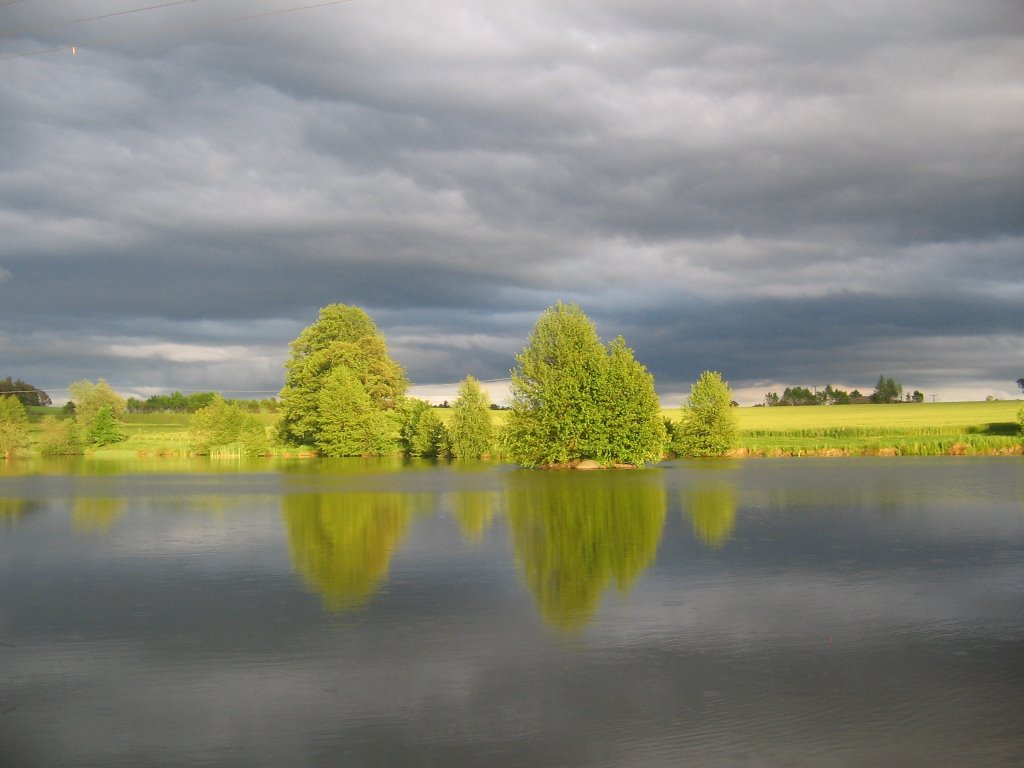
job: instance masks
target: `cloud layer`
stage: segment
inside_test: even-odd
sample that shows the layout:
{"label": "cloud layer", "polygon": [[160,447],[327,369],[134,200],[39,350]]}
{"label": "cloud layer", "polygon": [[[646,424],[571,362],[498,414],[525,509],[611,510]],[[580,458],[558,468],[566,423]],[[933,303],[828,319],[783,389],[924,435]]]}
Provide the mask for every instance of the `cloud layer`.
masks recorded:
{"label": "cloud layer", "polygon": [[868,388],[881,372],[927,392],[1011,396],[1024,368],[1024,112],[1024,8],[1013,1],[864,3],[631,2],[487,4],[359,1],[247,20],[227,19],[296,7],[286,1],[193,3],[72,25],[65,22],[126,9],[116,2],[12,4],[0,11],[0,131],[0,352],[6,373],[45,387],[101,375],[126,390],[279,388],[288,341],[328,302],[358,303],[376,318],[414,382],[426,384],[505,377],[539,312],[558,298],[580,302],[607,339],[622,333],[655,375],[663,397],[675,397],[705,368],[719,369],[750,398],[775,385],[831,383]]}

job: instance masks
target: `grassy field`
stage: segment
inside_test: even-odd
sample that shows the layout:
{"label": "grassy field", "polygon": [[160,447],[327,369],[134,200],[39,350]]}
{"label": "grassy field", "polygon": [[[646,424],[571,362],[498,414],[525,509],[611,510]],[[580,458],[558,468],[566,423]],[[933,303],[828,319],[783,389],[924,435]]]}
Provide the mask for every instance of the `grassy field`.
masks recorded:
{"label": "grassy field", "polygon": [[1021,437],[1018,433],[1017,414],[1024,404],[1021,400],[981,402],[753,408],[739,408],[740,455],[932,455],[982,453],[996,454],[1021,452]]}
{"label": "grassy field", "polygon": [[[741,437],[735,456],[810,456],[1010,454],[1022,452],[1022,436],[1018,433],[1017,414],[1024,406],[1024,401],[1012,401],[758,408],[746,407],[736,409]],[[89,452],[99,458],[128,458],[136,456],[187,456],[189,452],[189,426],[191,418],[188,414],[128,414],[122,424],[128,440]],[[47,413],[59,413],[59,409],[32,408],[30,418],[35,424]],[[491,411],[496,428],[505,422],[507,411]],[[662,409],[662,415],[677,422],[680,416],[679,408]],[[277,422],[277,415],[262,413],[259,418],[270,428]],[[437,409],[442,422],[447,422],[453,412],[449,409]],[[276,455],[288,455],[288,449],[279,448]]]}

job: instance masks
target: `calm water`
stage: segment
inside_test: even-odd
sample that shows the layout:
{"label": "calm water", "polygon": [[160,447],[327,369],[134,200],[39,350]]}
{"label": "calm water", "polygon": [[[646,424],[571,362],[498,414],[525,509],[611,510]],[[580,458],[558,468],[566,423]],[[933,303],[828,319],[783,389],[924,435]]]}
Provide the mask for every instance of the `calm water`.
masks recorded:
{"label": "calm water", "polygon": [[128,473],[104,463],[22,464],[0,466],[0,766],[18,766],[1007,766],[1024,764],[1024,463],[1017,459],[932,458],[671,463],[640,472],[554,474],[510,468],[311,462],[276,467],[157,462]]}

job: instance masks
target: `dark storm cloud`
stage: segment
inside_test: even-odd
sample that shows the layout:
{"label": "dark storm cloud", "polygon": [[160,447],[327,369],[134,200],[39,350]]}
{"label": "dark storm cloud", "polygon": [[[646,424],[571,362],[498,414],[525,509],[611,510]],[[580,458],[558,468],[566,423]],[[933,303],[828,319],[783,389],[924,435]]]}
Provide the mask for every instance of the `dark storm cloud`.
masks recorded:
{"label": "dark storm cloud", "polygon": [[810,3],[633,2],[491,5],[356,2],[234,23],[209,22],[294,7],[284,1],[196,3],[75,25],[58,23],[127,9],[117,2],[14,4],[0,8],[0,57],[64,46],[62,52],[0,61],[0,99],[0,356],[9,374],[50,386],[88,375],[135,387],[277,388],[288,343],[324,304],[337,301],[365,306],[375,317],[415,382],[504,377],[540,310],[559,298],[581,303],[606,338],[622,333],[656,375],[663,394],[681,392],[702,368],[721,368],[738,388],[830,381],[863,387],[884,371],[940,393],[1009,395],[1021,372],[1021,309],[1024,299],[1024,96],[1018,69],[1024,54],[1024,7],[1015,2]]}

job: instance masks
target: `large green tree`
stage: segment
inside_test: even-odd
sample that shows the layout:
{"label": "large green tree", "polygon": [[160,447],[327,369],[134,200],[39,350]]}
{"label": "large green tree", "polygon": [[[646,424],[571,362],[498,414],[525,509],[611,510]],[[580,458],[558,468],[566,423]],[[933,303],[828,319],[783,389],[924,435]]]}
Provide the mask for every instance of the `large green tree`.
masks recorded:
{"label": "large green tree", "polygon": [[[281,435],[283,439],[298,443],[328,447],[332,455],[353,455],[337,451],[352,450],[361,455],[369,445],[371,452],[385,452],[397,446],[397,431],[401,421],[400,410],[408,384],[403,369],[389,356],[385,339],[367,313],[360,308],[339,304],[332,304],[320,310],[318,321],[304,329],[291,345],[291,352],[286,364],[286,381],[281,393]],[[386,434],[388,439],[381,441],[379,432],[367,443],[365,430],[371,426]],[[363,432],[347,437],[341,433],[349,427]],[[354,408],[358,405],[358,412],[338,413],[337,408]],[[330,384],[331,394],[325,397],[324,389]]]}
{"label": "large green tree", "polygon": [[604,347],[592,322],[577,305],[558,303],[542,313],[512,371],[512,402],[503,437],[506,453],[513,461],[529,467],[565,464],[589,458],[605,465],[625,463],[638,465],[661,457],[664,434],[652,377],[633,357],[633,353],[620,338]]}
{"label": "large green tree", "polygon": [[29,442],[28,429],[28,420],[24,407],[18,398],[13,395],[1,395],[0,400],[0,456],[10,459],[20,450],[28,446]]}
{"label": "large green tree", "polygon": [[738,433],[736,416],[732,409],[732,391],[719,372],[704,371],[691,389],[691,393],[682,409],[682,420],[676,431],[673,449],[678,455],[702,457],[722,455],[736,445]]}
{"label": "large green tree", "polygon": [[489,397],[474,377],[468,375],[460,384],[457,398],[452,405],[452,414],[448,428],[452,455],[458,459],[477,459],[491,451],[493,432]]}

